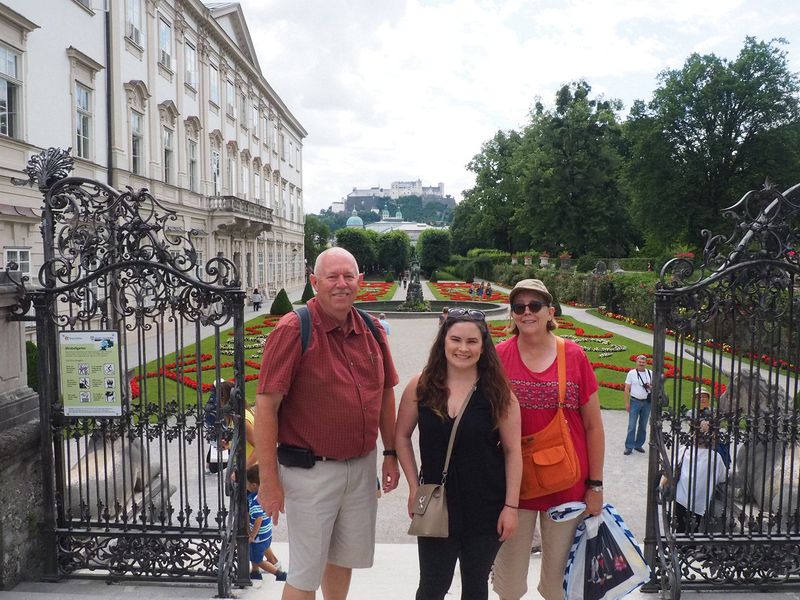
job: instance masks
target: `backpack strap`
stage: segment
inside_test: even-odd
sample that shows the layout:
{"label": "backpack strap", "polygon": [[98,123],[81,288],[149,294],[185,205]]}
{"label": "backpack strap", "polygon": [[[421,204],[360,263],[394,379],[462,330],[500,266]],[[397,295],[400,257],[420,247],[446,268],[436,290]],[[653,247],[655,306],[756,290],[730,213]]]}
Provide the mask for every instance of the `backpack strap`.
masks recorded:
{"label": "backpack strap", "polygon": [[300,325],[301,354],[304,354],[310,342],[312,329],[310,312],[307,306],[304,305],[294,310],[299,319]]}
{"label": "backpack strap", "polygon": [[[299,319],[300,325],[301,354],[304,354],[311,340],[312,327],[310,311],[307,306],[301,306],[294,310]],[[366,311],[356,308],[357,311],[361,317],[364,323],[368,328],[380,346],[380,337],[372,317]]]}
{"label": "backpack strap", "polygon": [[380,337],[376,327],[373,319],[370,314],[365,311],[361,309],[356,308],[357,311],[361,316],[364,322],[380,346]]}

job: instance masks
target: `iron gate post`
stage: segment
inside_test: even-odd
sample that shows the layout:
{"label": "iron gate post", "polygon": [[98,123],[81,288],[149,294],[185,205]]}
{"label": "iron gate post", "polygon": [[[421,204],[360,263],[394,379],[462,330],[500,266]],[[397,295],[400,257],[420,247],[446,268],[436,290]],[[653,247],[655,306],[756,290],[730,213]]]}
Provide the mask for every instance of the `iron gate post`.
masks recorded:
{"label": "iron gate post", "polygon": [[246,460],[246,437],[245,414],[246,409],[244,364],[244,313],[245,293],[241,291],[231,292],[233,299],[234,351],[234,375],[236,379],[236,385],[241,392],[239,396],[240,404],[236,409],[241,416],[238,423],[240,444],[237,449],[238,459],[235,463],[240,468],[236,478],[242,483],[236,487],[237,498],[240,508],[238,512],[239,520],[233,524],[236,530],[236,550],[238,559],[237,563],[236,582],[239,586],[250,585],[249,544],[249,513],[247,497]]}
{"label": "iron gate post", "polygon": [[[652,570],[651,580],[641,590],[657,593],[662,587],[657,576],[657,563],[665,564],[657,554],[658,522],[658,502],[655,482],[660,473],[659,461],[663,448],[663,441],[661,433],[663,408],[670,405],[664,393],[664,366],[667,318],[671,307],[671,296],[657,290],[654,304],[655,312],[653,333],[652,364],[653,369],[652,386],[652,404],[650,418],[650,442],[653,447],[648,456],[648,463],[645,536],[644,540],[645,560]],[[678,588],[677,593],[676,599],[681,596]]]}
{"label": "iron gate post", "polygon": [[35,308],[37,345],[40,350],[38,355],[39,403],[41,465],[43,486],[43,510],[44,568],[43,579],[48,580],[59,580],[57,553],[57,541],[56,530],[58,519],[56,492],[60,470],[55,467],[54,449],[52,435],[52,407],[56,393],[55,370],[57,363],[55,354],[56,350],[55,328],[49,316],[49,303],[47,295],[43,292],[35,292],[33,296],[33,304]]}

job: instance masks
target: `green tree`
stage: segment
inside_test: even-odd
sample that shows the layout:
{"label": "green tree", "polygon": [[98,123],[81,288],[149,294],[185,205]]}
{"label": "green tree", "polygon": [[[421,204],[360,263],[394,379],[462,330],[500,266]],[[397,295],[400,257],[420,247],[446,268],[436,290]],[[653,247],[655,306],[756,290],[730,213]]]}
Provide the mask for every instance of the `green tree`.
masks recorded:
{"label": "green tree", "polygon": [[390,231],[380,235],[378,243],[378,261],[381,267],[387,270],[395,272],[399,272],[405,269],[409,263],[410,249],[411,245],[409,236],[404,231]]}
{"label": "green tree", "polygon": [[404,220],[414,222],[423,222],[423,209],[421,197],[414,195],[400,197],[397,201],[397,205],[403,215]]}
{"label": "green tree", "polygon": [[464,199],[456,208],[451,229],[455,251],[463,254],[472,247],[491,247],[508,251],[529,247],[527,239],[519,239],[513,223],[513,215],[522,201],[522,189],[519,176],[518,155],[521,139],[519,133],[498,131],[492,139],[484,143],[479,154],[475,155],[466,167],[475,174],[476,183],[474,187],[464,192]]}
{"label": "green tree", "polygon": [[311,214],[305,216],[304,239],[306,265],[313,267],[315,263],[317,256],[327,247],[330,236],[330,227],[318,216]]}
{"label": "green tree", "polygon": [[523,134],[516,165],[523,190],[523,198],[508,221],[519,239],[526,242],[526,246],[557,253],[566,250],[577,256],[592,253],[601,256],[625,256],[636,239],[629,215],[627,197],[618,182],[622,159],[620,152],[622,136],[616,113],[622,108],[619,101],[590,97],[591,88],[584,80],[561,87],[557,92],[554,109],[546,110],[539,102],[533,111],[530,122]]}
{"label": "green tree", "polygon": [[451,249],[451,237],[449,231],[440,229],[426,229],[420,233],[417,242],[417,254],[419,258],[421,270],[431,273],[440,267],[447,265],[450,261]]}
{"label": "green tree", "polygon": [[361,271],[364,272],[370,269],[376,261],[377,254],[374,240],[370,233],[375,234],[364,229],[351,227],[341,229],[336,232],[336,239],[337,245],[349,251],[355,257]]}
{"label": "green tree", "polygon": [[652,247],[662,249],[674,242],[700,244],[700,229],[716,229],[722,225],[721,209],[732,204],[748,190],[759,187],[766,178],[787,186],[797,181],[800,152],[797,145],[800,85],[797,74],[790,71],[783,39],[764,42],[748,37],[735,60],[722,59],[713,54],[689,56],[681,69],[663,71],[659,76],[659,85],[649,103],[636,102],[625,130],[631,157],[626,169],[626,179],[633,198],[633,215]]}

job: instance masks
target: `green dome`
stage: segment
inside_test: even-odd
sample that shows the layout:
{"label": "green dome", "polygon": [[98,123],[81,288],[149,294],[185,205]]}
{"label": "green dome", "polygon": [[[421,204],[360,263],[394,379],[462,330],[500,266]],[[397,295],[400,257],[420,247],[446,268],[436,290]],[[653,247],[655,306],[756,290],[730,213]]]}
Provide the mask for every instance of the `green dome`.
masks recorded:
{"label": "green dome", "polygon": [[346,221],[346,227],[358,227],[363,228],[364,226],[363,220],[358,216],[356,209],[353,209],[352,214]]}

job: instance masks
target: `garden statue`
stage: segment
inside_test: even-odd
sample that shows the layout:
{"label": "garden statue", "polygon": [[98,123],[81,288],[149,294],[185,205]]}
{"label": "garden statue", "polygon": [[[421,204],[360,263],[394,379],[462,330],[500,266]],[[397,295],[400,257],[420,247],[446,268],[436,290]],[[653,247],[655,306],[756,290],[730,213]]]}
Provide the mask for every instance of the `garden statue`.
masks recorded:
{"label": "garden statue", "polygon": [[749,422],[745,432],[747,437],[739,444],[729,492],[740,502],[752,502],[766,514],[780,514],[786,527],[796,516],[796,505],[800,486],[796,476],[800,469],[800,448],[795,437],[785,432],[791,432],[792,406],[786,404],[786,391],[776,382],[766,381],[757,369],[752,372],[742,370],[731,378],[727,388],[718,398],[720,415],[740,415]]}
{"label": "garden statue", "polygon": [[422,306],[424,302],[422,289],[420,281],[420,269],[419,262],[415,259],[413,259],[411,269],[411,276],[407,291],[407,295],[405,305],[410,308]]}
{"label": "garden statue", "polygon": [[418,261],[414,260],[412,263],[411,274],[411,282],[419,284],[420,282],[420,267]]}

